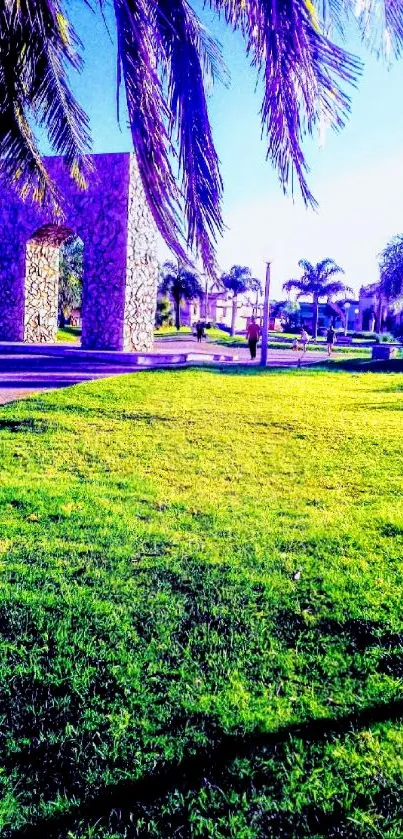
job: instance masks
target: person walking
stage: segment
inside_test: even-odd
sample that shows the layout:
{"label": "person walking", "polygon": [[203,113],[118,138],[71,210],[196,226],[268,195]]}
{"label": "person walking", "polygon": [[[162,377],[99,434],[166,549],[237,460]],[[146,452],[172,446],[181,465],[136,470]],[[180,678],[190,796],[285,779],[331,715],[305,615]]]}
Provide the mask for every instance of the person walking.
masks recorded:
{"label": "person walking", "polygon": [[298,349],[302,344],[302,352],[297,361],[297,366],[301,368],[301,362],[305,354],[308,342],[309,342],[309,336],[307,332],[304,327],[302,327],[298,342]]}
{"label": "person walking", "polygon": [[299,339],[299,342],[302,346],[303,351],[302,355],[304,355],[306,351],[307,345],[309,341],[309,336],[307,332],[304,327],[302,327]]}
{"label": "person walking", "polygon": [[256,322],[254,317],[252,316],[246,330],[247,334],[249,350],[250,350],[251,360],[256,360],[256,349],[260,334],[260,327]]}
{"label": "person walking", "polygon": [[331,325],[328,330],[326,339],[327,345],[327,350],[328,356],[330,356],[333,350],[334,345],[336,336],[335,330],[333,326]]}
{"label": "person walking", "polygon": [[199,320],[196,325],[196,329],[197,341],[199,343],[201,343],[203,335],[204,335],[204,323]]}

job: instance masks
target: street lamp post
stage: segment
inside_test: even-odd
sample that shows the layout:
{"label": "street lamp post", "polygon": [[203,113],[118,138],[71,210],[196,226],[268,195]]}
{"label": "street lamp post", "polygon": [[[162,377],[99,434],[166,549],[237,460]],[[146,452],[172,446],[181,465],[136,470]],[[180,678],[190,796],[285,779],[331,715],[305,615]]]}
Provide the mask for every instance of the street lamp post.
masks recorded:
{"label": "street lamp post", "polygon": [[266,274],[265,289],[263,305],[262,341],[261,352],[261,366],[266,367],[267,363],[268,336],[269,320],[269,303],[270,291],[271,269],[271,262],[266,262]]}
{"label": "street lamp post", "polygon": [[205,319],[206,323],[208,321],[209,309],[209,296],[208,281],[208,277],[206,277],[205,290]]}
{"label": "street lamp post", "polygon": [[348,313],[350,306],[350,304],[347,300],[344,305],[345,318],[344,331],[344,335],[347,336],[348,324]]}

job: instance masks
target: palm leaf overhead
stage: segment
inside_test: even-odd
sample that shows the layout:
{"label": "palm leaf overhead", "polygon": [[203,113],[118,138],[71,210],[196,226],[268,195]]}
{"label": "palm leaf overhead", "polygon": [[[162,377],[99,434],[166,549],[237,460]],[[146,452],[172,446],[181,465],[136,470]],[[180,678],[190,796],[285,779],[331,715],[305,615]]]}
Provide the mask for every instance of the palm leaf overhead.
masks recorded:
{"label": "palm leaf overhead", "polygon": [[308,168],[302,149],[303,135],[311,132],[321,119],[326,118],[334,128],[341,128],[349,108],[349,99],[340,87],[340,82],[354,83],[361,68],[360,62],[344,50],[329,41],[322,33],[322,26],[317,11],[309,0],[226,0],[212,0],[211,5],[219,7],[233,26],[242,30],[247,42],[247,51],[263,79],[264,93],[261,113],[263,130],[268,136],[268,155],[277,170],[285,193],[293,182],[296,174],[305,202],[315,205],[315,201],[306,180]]}
{"label": "palm leaf overhead", "polygon": [[[112,0],[116,21],[119,73],[124,82],[132,136],[146,195],[159,230],[177,257],[185,262],[187,249],[198,251],[209,274],[215,273],[215,241],[223,229],[221,210],[222,184],[208,116],[206,88],[224,72],[219,49],[206,32],[187,0]],[[248,55],[259,73],[263,89],[262,126],[267,138],[267,153],[276,168],[284,191],[293,190],[295,179],[299,183],[305,202],[315,204],[307,179],[308,166],[302,148],[304,136],[324,120],[337,129],[341,127],[349,110],[349,100],[343,86],[354,83],[361,69],[360,62],[326,37],[332,23],[340,27],[353,10],[353,0],[209,0],[209,5],[244,35]],[[35,121],[45,129],[55,152],[65,155],[72,174],[83,186],[88,165],[89,134],[86,116],[72,95],[67,78],[67,67],[79,69],[79,42],[66,16],[65,0],[0,0],[0,168],[9,181],[15,181],[20,192],[57,205],[58,196],[41,159],[31,126]],[[378,39],[379,29],[397,55],[403,42],[403,15],[398,0],[364,0],[354,9],[365,40]],[[98,9],[103,13],[106,0],[75,0]],[[381,8],[381,27],[374,10]]]}
{"label": "palm leaf overhead", "polygon": [[90,167],[84,153],[88,151],[90,140],[87,117],[71,93],[67,78],[67,65],[79,69],[80,60],[77,50],[79,43],[58,2],[50,0],[1,0],[0,7],[0,145],[1,171],[17,188],[22,197],[30,195],[42,203],[49,204],[54,208],[58,205],[58,196],[39,154],[37,143],[31,127],[32,120],[45,129],[55,151],[65,156],[72,175],[81,186],[85,186],[85,174]]}
{"label": "palm leaf overhead", "polygon": [[207,268],[214,268],[211,241],[216,239],[216,233],[223,233],[220,208],[222,185],[217,154],[214,146],[207,108],[205,88],[205,77],[211,82],[221,74],[221,55],[215,44],[206,34],[191,7],[183,0],[160,0],[156,6],[156,22],[158,29],[158,39],[163,49],[170,120],[169,127],[170,137],[176,136],[179,153],[179,174],[184,201],[184,212],[187,223],[187,245],[195,247]]}

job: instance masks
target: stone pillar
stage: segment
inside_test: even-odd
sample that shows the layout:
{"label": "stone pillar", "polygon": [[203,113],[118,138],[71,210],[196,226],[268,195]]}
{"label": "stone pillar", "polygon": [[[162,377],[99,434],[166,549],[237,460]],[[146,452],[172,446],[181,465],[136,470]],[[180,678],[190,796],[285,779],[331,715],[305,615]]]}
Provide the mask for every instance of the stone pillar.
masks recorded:
{"label": "stone pillar", "polygon": [[24,341],[28,343],[37,343],[52,342],[56,341],[58,308],[58,293],[60,254],[60,246],[44,241],[32,239],[26,245],[25,297]]}
{"label": "stone pillar", "polygon": [[119,168],[106,170],[109,182],[102,203],[95,217],[92,209],[93,223],[84,244],[83,323],[82,344],[84,348],[132,351],[145,351],[152,347],[156,299],[157,270],[155,225],[149,211],[134,155],[126,155],[119,163]]}
{"label": "stone pillar", "polygon": [[146,201],[135,156],[130,155],[130,178],[128,212],[128,231],[126,277],[124,321],[124,335],[123,346],[125,350],[149,351],[153,344],[157,289],[157,276],[158,266],[156,256],[156,234],[155,225]]}

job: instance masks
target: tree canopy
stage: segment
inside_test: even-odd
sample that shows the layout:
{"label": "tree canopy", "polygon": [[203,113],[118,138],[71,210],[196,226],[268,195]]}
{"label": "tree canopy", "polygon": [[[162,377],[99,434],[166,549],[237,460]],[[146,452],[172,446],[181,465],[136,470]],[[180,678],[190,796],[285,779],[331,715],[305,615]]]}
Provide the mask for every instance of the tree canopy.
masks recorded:
{"label": "tree canopy", "polygon": [[83,256],[83,243],[79,238],[75,237],[66,241],[62,247],[60,253],[60,267],[58,297],[58,304],[59,316],[68,314],[71,309],[81,306],[82,298]]}
{"label": "tree canopy", "polygon": [[184,265],[170,261],[165,261],[160,271],[159,294],[169,296],[173,299],[175,305],[176,323],[177,330],[180,328],[180,307],[183,300],[190,301],[203,296],[203,290],[197,273],[192,271]]}
{"label": "tree canopy", "polygon": [[326,258],[314,265],[305,259],[300,260],[298,264],[302,271],[302,277],[288,280],[283,286],[283,289],[288,292],[295,290],[297,291],[297,299],[306,296],[312,296],[314,308],[313,325],[313,330],[314,338],[317,339],[318,311],[318,306],[319,300],[325,298],[329,300],[336,295],[343,293],[353,293],[351,289],[339,280],[333,279],[336,275],[344,273],[344,269],[337,265],[332,258]]}
{"label": "tree canopy", "polygon": [[387,300],[393,303],[403,297],[403,234],[398,234],[390,240],[380,255],[380,291],[382,296]]}
{"label": "tree canopy", "polygon": [[222,274],[220,279],[220,283],[222,287],[232,292],[235,297],[248,291],[252,291],[261,293],[262,289],[260,280],[252,276],[251,270],[249,267],[237,265],[233,265],[229,271]]}

